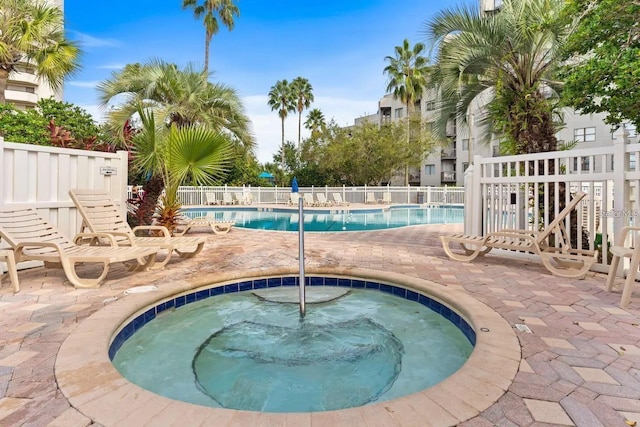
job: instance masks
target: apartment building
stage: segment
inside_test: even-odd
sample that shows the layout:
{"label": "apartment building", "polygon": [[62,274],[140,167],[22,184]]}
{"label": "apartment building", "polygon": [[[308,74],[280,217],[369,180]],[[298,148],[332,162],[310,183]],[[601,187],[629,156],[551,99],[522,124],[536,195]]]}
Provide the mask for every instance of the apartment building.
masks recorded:
{"label": "apartment building", "polygon": [[[423,159],[421,168],[410,171],[410,185],[433,186],[455,185],[464,186],[464,172],[473,161],[474,156],[491,157],[500,156],[499,140],[491,135],[487,135],[486,129],[481,125],[484,114],[486,102],[481,98],[474,101],[464,122],[451,122],[446,130],[447,143],[443,146]],[[582,115],[569,108],[565,108],[560,113],[564,124],[556,135],[560,144],[575,141],[579,148],[601,147],[613,144],[613,127],[604,123],[605,113]],[[406,106],[391,94],[387,94],[378,101],[378,113],[355,119],[355,126],[367,120],[381,124],[391,121],[403,119],[406,115]],[[433,91],[428,91],[416,104],[416,111],[420,111],[424,121],[434,121],[437,113],[437,94]],[[482,13],[497,13],[502,5],[502,0],[479,0]],[[639,142],[637,130],[630,123],[622,123],[628,131],[630,142]],[[571,167],[575,170],[589,170],[591,159],[585,157]],[[393,179],[392,184],[403,185],[403,180]],[[636,162],[633,156],[629,161]]]}
{"label": "apartment building", "polygon": [[[5,96],[6,102],[14,104],[19,108],[23,109],[34,108],[40,99],[45,98],[53,97],[58,100],[62,100],[62,91],[54,91],[45,80],[43,80],[36,76],[34,67],[28,63],[24,62],[18,66],[16,70],[9,75]],[[47,0],[48,3],[59,6],[60,8],[64,8],[64,0]]]}

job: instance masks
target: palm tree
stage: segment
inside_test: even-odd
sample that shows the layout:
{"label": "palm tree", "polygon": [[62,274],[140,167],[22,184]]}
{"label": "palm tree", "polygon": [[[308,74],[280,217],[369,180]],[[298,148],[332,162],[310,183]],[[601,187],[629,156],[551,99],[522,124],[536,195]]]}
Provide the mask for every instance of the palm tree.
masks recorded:
{"label": "palm tree", "polygon": [[106,107],[111,101],[125,97],[123,101],[109,112],[110,120],[121,131],[125,125],[136,113],[140,102],[144,101],[153,103],[155,113],[161,123],[174,123],[180,126],[199,124],[206,125],[217,131],[228,133],[235,144],[240,144],[250,151],[255,148],[255,140],[250,131],[250,121],[245,112],[242,102],[234,89],[223,84],[207,82],[207,72],[195,70],[190,64],[183,69],[161,60],[153,60],[146,64],[129,64],[121,71],[112,73],[111,78],[98,84],[99,99],[102,107]]}
{"label": "palm tree", "polygon": [[[217,180],[224,176],[230,165],[232,150],[232,144],[228,136],[203,126],[189,125],[180,126],[173,124],[167,126],[163,121],[158,121],[152,108],[148,108],[139,102],[136,109],[141,123],[140,131],[132,139],[134,155],[133,165],[137,172],[154,177],[165,191],[161,201],[161,206],[158,210],[158,222],[167,227],[171,233],[177,224],[181,204],[177,196],[179,186],[186,183],[193,185],[215,185]],[[149,189],[145,185],[145,199]]]}
{"label": "palm tree", "polygon": [[304,125],[311,133],[312,138],[317,138],[326,127],[326,122],[323,114],[320,109],[315,108],[309,111],[306,118]]}
{"label": "palm tree", "polygon": [[285,151],[284,124],[289,112],[295,111],[295,100],[292,93],[290,85],[286,79],[277,81],[271,88],[268,95],[268,104],[273,112],[276,109],[281,120],[281,133],[282,137],[281,146],[281,167],[284,172],[285,160],[284,155]]}
{"label": "palm tree", "polygon": [[204,16],[203,20],[205,28],[205,49],[204,70],[207,74],[209,65],[210,44],[213,37],[219,30],[219,25],[218,18],[223,25],[230,31],[234,29],[234,16],[239,17],[239,8],[234,4],[233,0],[203,0],[201,4],[198,4],[197,0],[183,0],[182,9],[190,7],[194,9],[194,18],[199,19]]}
{"label": "palm tree", "polygon": [[[176,65],[158,61],[153,61],[148,64],[137,64],[127,65],[122,71],[113,73],[111,79],[100,83],[98,87],[101,105],[105,106],[118,98],[122,102],[110,110],[108,116],[109,128],[116,138],[129,145],[133,142],[125,140],[130,136],[129,125],[141,121],[141,110],[151,110],[155,121],[160,127],[171,128],[203,127],[212,132],[226,135],[235,146],[243,144],[247,151],[253,149],[255,143],[249,131],[249,122],[241,102],[234,90],[226,86],[208,82],[205,71],[196,71],[190,66],[180,70]],[[145,197],[139,208],[139,215],[145,222],[149,220],[149,212],[153,212],[159,197],[167,181],[159,174],[150,174],[148,181],[145,185]],[[148,128],[142,120],[142,129]],[[139,153],[134,149],[135,159]]]}
{"label": "palm tree", "polygon": [[443,120],[454,118],[464,122],[472,101],[477,100],[487,104],[488,113],[479,121],[490,130],[486,134],[496,133],[515,147],[515,153],[529,153],[553,151],[557,148],[552,104],[549,100],[549,95],[558,86],[551,78],[559,63],[561,48],[566,38],[568,29],[558,17],[565,0],[504,0],[500,12],[489,15],[481,15],[476,6],[468,5],[442,11],[425,24],[425,32],[429,40],[437,49],[437,60],[433,72],[433,81],[440,92]]}
{"label": "palm tree", "polygon": [[429,73],[428,60],[424,55],[426,49],[424,43],[417,43],[411,48],[409,40],[405,39],[402,46],[395,46],[395,56],[386,56],[385,59],[388,63],[382,72],[388,75],[387,92],[393,92],[394,98],[401,100],[406,106],[407,112],[407,116],[411,116],[416,101],[420,99],[427,83],[427,78]]}
{"label": "palm tree", "polygon": [[77,61],[80,54],[80,49],[75,43],[65,38],[63,25],[64,21],[63,11],[60,7],[33,0],[0,0],[0,103],[6,103],[5,92],[9,76],[19,66],[27,64],[34,67],[36,76],[46,79],[52,89],[57,90],[61,88],[65,77],[73,73],[78,67]]}
{"label": "palm tree", "polygon": [[[415,102],[421,98],[425,87],[427,83],[427,78],[429,74],[428,60],[424,55],[426,49],[424,43],[416,43],[412,48],[408,39],[404,39],[403,44],[395,47],[395,56],[386,56],[385,61],[389,63],[382,72],[388,75],[387,92],[393,92],[394,98],[400,100],[406,105],[407,121],[407,129],[409,129],[410,121],[414,111]],[[408,178],[409,166],[405,166],[405,185],[409,185]],[[410,138],[410,132],[407,130],[407,138]],[[409,140],[407,139],[407,145],[409,145]]]}
{"label": "palm tree", "polygon": [[291,83],[291,87],[292,95],[295,100],[295,108],[299,115],[298,128],[298,140],[297,149],[300,150],[301,139],[302,113],[307,107],[308,109],[310,105],[314,100],[313,89],[311,84],[306,78],[300,77],[296,77]]}
{"label": "palm tree", "polygon": [[[426,36],[437,49],[437,62],[434,68],[433,81],[440,92],[442,117],[464,121],[473,101],[485,104],[487,113],[479,121],[487,130],[486,135],[494,134],[501,138],[501,145],[513,154],[536,153],[558,150],[554,115],[556,92],[561,85],[552,79],[560,64],[562,49],[571,30],[561,16],[565,0],[504,0],[499,12],[483,16],[477,8],[469,5],[443,11],[426,24]],[[554,199],[559,198],[558,210],[562,209],[566,198],[566,184],[562,182],[554,186],[540,192],[539,205],[550,212],[549,221],[554,217]],[[540,161],[538,168],[530,167],[530,173],[555,173],[555,163]],[[572,218],[570,235],[574,244],[577,233],[577,221]]]}

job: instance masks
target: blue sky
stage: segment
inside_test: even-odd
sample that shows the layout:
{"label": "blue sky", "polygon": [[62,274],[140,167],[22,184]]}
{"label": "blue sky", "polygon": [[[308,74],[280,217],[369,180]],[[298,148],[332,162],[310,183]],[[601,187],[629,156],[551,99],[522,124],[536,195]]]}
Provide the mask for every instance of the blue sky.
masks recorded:
{"label": "blue sky", "polygon": [[[402,0],[284,0],[278,1],[250,0],[235,0],[241,12],[232,31],[222,28],[212,41],[210,59],[211,80],[233,86],[243,100],[257,143],[256,154],[260,162],[271,161],[281,142],[280,118],[267,104],[267,95],[271,86],[278,80],[305,76],[313,86],[315,101],[310,108],[321,108],[327,120],[334,118],[340,126],[353,124],[354,118],[377,112],[377,102],[385,94],[386,78],[383,73],[385,55],[393,55],[394,47],[407,38],[413,43],[425,40],[422,31],[425,22],[442,8],[455,5],[456,1]],[[64,100],[80,106],[98,118],[101,114],[97,106],[96,84],[129,63],[145,62],[154,57],[185,66],[188,62],[200,67],[204,61],[204,30],[202,22],[194,19],[191,11],[181,9],[182,1],[120,0],[100,1],[64,0],[67,35],[82,45],[81,71],[65,82]],[[297,142],[297,116],[291,115],[285,122],[285,139]]]}

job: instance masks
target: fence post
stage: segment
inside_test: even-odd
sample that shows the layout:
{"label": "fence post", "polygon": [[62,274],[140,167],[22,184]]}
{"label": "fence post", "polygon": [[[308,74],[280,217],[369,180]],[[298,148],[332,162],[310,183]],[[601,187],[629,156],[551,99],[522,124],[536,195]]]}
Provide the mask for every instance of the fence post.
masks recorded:
{"label": "fence post", "polygon": [[625,243],[616,241],[621,229],[628,224],[629,218],[622,214],[622,211],[630,212],[630,193],[628,183],[625,176],[629,165],[626,153],[626,145],[628,141],[628,131],[625,126],[620,126],[613,134],[614,141],[613,160],[614,167],[621,167],[619,173],[614,173],[613,186],[613,209],[621,214],[613,215],[613,237],[615,245],[621,245]]}

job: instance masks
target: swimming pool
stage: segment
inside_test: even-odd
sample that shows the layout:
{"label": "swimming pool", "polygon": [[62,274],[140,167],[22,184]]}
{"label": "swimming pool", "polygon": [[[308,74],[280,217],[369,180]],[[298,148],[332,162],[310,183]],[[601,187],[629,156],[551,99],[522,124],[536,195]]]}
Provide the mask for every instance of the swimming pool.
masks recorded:
{"label": "swimming pool", "polygon": [[[464,210],[460,207],[430,207],[426,208],[417,206],[393,206],[385,209],[337,210],[319,210],[305,209],[304,218],[304,231],[315,232],[362,231],[395,228],[413,225],[462,223],[464,219]],[[191,208],[184,211],[188,217],[209,216],[221,221],[235,221],[235,226],[254,229],[288,231],[298,231],[299,223],[299,215],[296,209],[270,208]]]}

